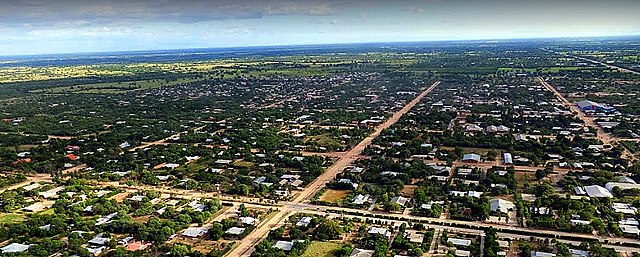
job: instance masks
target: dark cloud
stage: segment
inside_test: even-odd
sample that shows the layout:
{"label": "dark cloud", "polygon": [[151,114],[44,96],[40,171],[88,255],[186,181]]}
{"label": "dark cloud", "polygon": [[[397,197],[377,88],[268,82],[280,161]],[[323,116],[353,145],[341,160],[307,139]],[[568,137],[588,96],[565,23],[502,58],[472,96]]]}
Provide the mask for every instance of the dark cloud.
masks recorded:
{"label": "dark cloud", "polygon": [[0,2],[0,22],[10,26],[20,25],[43,26],[66,24],[72,26],[80,24],[95,25],[117,22],[174,22],[191,23],[215,20],[238,19],[254,19],[272,15],[330,15],[336,13],[336,7],[347,4],[341,1],[297,0],[284,0],[280,1],[272,0],[195,0],[191,1],[167,0],[77,0],[5,0]]}

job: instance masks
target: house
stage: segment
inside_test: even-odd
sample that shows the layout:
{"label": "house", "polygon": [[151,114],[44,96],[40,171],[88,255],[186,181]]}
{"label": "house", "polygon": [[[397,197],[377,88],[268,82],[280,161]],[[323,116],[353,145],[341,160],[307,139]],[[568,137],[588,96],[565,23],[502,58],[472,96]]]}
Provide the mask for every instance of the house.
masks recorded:
{"label": "house", "polygon": [[395,196],[389,201],[392,203],[397,204],[401,206],[406,207],[406,205],[410,200],[410,198],[408,198],[400,196]]}
{"label": "house", "polygon": [[52,206],[54,202],[49,202],[45,203],[39,202],[41,203],[35,203],[26,207],[22,208],[23,211],[35,213],[43,211],[48,209]]}
{"label": "house", "polygon": [[573,257],[588,257],[590,256],[589,252],[585,250],[569,249],[569,251]]}
{"label": "house", "polygon": [[41,192],[37,195],[44,197],[42,198],[48,199],[58,195],[58,193],[64,190],[66,188],[62,187],[58,187],[44,192]]}
{"label": "house", "polygon": [[513,202],[497,198],[496,199],[492,199],[490,203],[491,205],[491,212],[506,213],[507,213],[512,210],[515,210],[515,205]]}
{"label": "house", "polygon": [[633,189],[640,189],[640,184],[630,183],[629,183],[610,182],[609,182],[605,184],[605,188],[610,191],[613,191],[613,188],[617,187],[622,190]]}
{"label": "house", "polygon": [[458,168],[457,174],[461,176],[466,176],[470,175],[473,171],[472,169],[466,168],[460,168],[459,170]]}
{"label": "house", "polygon": [[365,170],[364,169],[363,167],[355,167],[351,168],[350,172],[353,173],[361,173]]}
{"label": "house", "polygon": [[555,257],[556,255],[556,254],[544,252],[535,251],[531,251],[530,257]]}
{"label": "house", "polygon": [[355,248],[350,255],[350,257],[372,257],[374,253],[374,251],[372,250],[367,250]]}
{"label": "house", "polygon": [[4,247],[0,248],[0,252],[3,253],[19,253],[27,251],[30,247],[32,245],[28,245],[17,243],[12,243]]}
{"label": "house", "polygon": [[352,186],[355,189],[357,189],[359,184],[351,181],[351,179],[347,179],[343,178],[339,180],[338,183],[344,184],[348,184]]}
{"label": "house", "polygon": [[637,211],[637,208],[629,204],[625,203],[612,203],[612,208],[613,208],[615,212],[631,215],[635,215]]}
{"label": "house", "polygon": [[101,234],[98,234],[92,239],[88,241],[89,244],[99,246],[103,246],[107,244],[107,243],[111,241],[111,239],[106,237],[102,237],[105,235]]}
{"label": "house", "polygon": [[464,257],[466,257],[471,256],[471,252],[469,251],[456,249],[454,253],[455,256]]}
{"label": "house", "polygon": [[481,161],[481,156],[477,154],[465,154],[463,157],[463,162],[472,163],[480,163]]}
{"label": "house", "polygon": [[236,227],[232,227],[225,231],[226,234],[237,235],[241,235],[246,229],[244,228]]}
{"label": "house", "polygon": [[240,217],[239,219],[243,225],[249,225],[253,226],[260,222],[259,221],[259,220],[255,218],[251,217]]}
{"label": "house", "polygon": [[353,204],[357,205],[361,205],[371,201],[369,193],[365,195],[359,194],[354,198],[353,203]]}
{"label": "house", "polygon": [[130,236],[119,240],[117,244],[120,245],[127,245],[133,241],[134,239],[134,238]]}
{"label": "house", "polygon": [[312,219],[312,218],[307,216],[302,218],[296,223],[297,228],[298,227],[306,227],[311,223]]}
{"label": "house", "polygon": [[610,191],[605,188],[602,187],[597,185],[592,185],[590,186],[585,186],[584,189],[589,197],[604,198],[612,198],[613,196]]}
{"label": "house", "polygon": [[97,247],[95,246],[88,246],[84,248],[94,256],[98,256],[108,247],[104,246]]}
{"label": "house", "polygon": [[572,226],[579,225],[589,225],[590,223],[590,221],[584,220],[575,219],[571,219],[570,222]]}
{"label": "house", "polygon": [[471,244],[471,240],[465,239],[452,238],[448,238],[447,241],[447,243],[451,243],[455,246],[470,246]]}
{"label": "house", "polygon": [[375,227],[370,227],[368,231],[369,234],[378,234],[384,236],[382,237],[388,238],[391,236],[391,232],[385,228]]}
{"label": "house", "polygon": [[513,165],[513,159],[511,154],[509,153],[504,153],[503,156],[503,164],[508,165]]}
{"label": "house", "polygon": [[[294,241],[277,241],[275,245],[272,247],[280,249],[284,251],[290,251],[293,247],[295,243]],[[304,240],[298,240],[299,243],[301,241],[304,242]]]}
{"label": "house", "polygon": [[417,231],[413,230],[406,230],[404,236],[405,238],[409,240],[409,242],[414,243],[420,244],[423,242],[424,238],[424,234],[417,233]]}
{"label": "house", "polygon": [[639,230],[638,226],[626,225],[619,225],[619,227],[622,233],[627,234],[629,234],[640,235],[640,228]]}
{"label": "house", "polygon": [[182,236],[194,238],[200,237],[206,234],[207,230],[203,228],[199,227],[195,227],[191,228],[188,228],[182,232]]}

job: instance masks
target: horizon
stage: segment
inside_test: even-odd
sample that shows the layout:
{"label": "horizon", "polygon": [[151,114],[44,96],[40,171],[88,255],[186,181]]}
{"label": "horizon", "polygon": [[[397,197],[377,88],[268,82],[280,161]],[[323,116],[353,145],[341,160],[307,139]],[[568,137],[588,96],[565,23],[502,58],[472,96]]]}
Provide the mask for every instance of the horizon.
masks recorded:
{"label": "horizon", "polygon": [[[0,54],[0,58],[19,58],[42,57],[49,57],[69,55],[70,56],[108,54],[158,53],[172,51],[197,51],[237,49],[239,50],[257,48],[273,48],[296,47],[300,48],[305,47],[317,47],[359,45],[376,45],[413,44],[440,43],[466,43],[470,44],[486,42],[505,43],[520,41],[526,42],[533,41],[589,41],[621,40],[628,39],[640,38],[640,32],[639,34],[627,35],[593,36],[565,37],[534,37],[512,38],[485,38],[457,40],[428,40],[406,41],[354,42],[347,42],[307,44],[261,45],[232,46],[210,47],[178,48],[156,49],[136,49],[126,50],[104,51],[70,52],[45,53],[29,54],[7,55]],[[10,61],[13,59],[0,59],[0,61]]]}
{"label": "horizon", "polygon": [[206,49],[242,47],[376,43],[490,40],[631,36],[640,35],[639,1],[621,0],[602,2],[594,0],[569,0],[560,2],[548,0],[531,1],[519,0],[495,0],[481,1],[405,0],[390,2],[378,0],[363,1],[351,0],[316,1],[312,0],[277,0],[267,1],[245,0],[202,0],[185,2],[140,0],[132,1],[110,0],[103,1],[93,0],[28,1],[4,0],[0,5],[0,56],[9,56],[136,51],[152,51],[172,49]]}

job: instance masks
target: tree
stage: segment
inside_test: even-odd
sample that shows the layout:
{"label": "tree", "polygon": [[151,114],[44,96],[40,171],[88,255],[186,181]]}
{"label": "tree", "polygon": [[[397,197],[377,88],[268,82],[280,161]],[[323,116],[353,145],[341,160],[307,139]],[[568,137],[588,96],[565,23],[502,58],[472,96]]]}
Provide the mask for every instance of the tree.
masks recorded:
{"label": "tree", "polygon": [[319,240],[326,240],[337,239],[343,232],[343,230],[341,226],[336,222],[332,220],[324,220],[315,230],[315,238]]}
{"label": "tree", "polygon": [[220,237],[224,234],[223,225],[219,223],[215,222],[217,223],[214,223],[211,229],[209,229],[209,237],[213,240],[219,240]]}

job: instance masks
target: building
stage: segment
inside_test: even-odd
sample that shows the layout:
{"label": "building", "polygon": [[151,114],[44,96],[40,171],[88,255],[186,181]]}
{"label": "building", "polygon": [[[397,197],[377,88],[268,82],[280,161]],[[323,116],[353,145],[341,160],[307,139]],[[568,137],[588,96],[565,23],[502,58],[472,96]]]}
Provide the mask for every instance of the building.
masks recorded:
{"label": "building", "polygon": [[311,223],[312,219],[312,218],[307,216],[302,218],[296,223],[297,228],[298,227],[306,227]]}
{"label": "building", "polygon": [[491,205],[491,211],[494,212],[503,213],[507,213],[512,210],[515,210],[515,206],[514,203],[509,201],[497,198],[496,199],[492,199],[490,203]]}
{"label": "building", "polygon": [[424,240],[424,234],[421,234],[414,230],[406,230],[404,236],[407,239],[412,243],[414,243],[421,244]]}
{"label": "building", "polygon": [[245,232],[245,228],[236,227],[232,227],[225,231],[226,234],[236,235],[240,235]]}
{"label": "building", "polygon": [[605,104],[594,102],[589,100],[586,100],[575,103],[576,107],[577,106],[583,111],[593,111],[610,112],[615,111],[615,108],[609,106]]}
{"label": "building", "polygon": [[247,225],[251,225],[251,226],[255,225],[260,222],[259,221],[258,219],[251,217],[240,217],[239,220],[243,223],[241,224]]}
{"label": "building", "polygon": [[406,205],[410,200],[410,198],[408,198],[400,196],[395,196],[397,197],[393,197],[390,201],[392,203],[397,204],[401,206],[406,207]]}
{"label": "building", "polygon": [[503,156],[503,164],[508,165],[513,165],[513,159],[511,154],[509,153],[504,153]]}
{"label": "building", "polygon": [[465,239],[452,238],[448,238],[447,241],[447,243],[451,243],[455,246],[470,246],[471,244],[471,240]]}
{"label": "building", "polygon": [[556,254],[544,252],[535,251],[531,251],[531,257],[555,257],[556,255]]}
{"label": "building", "polygon": [[200,237],[206,234],[207,230],[203,228],[196,227],[194,228],[188,228],[182,232],[182,236],[194,238]]}
{"label": "building", "polygon": [[353,203],[353,204],[357,205],[361,205],[371,201],[369,193],[365,195],[359,194],[354,198]]}
{"label": "building", "polygon": [[[284,251],[290,251],[293,247],[295,243],[294,241],[277,241],[275,245],[272,247],[280,249]],[[304,240],[298,240],[298,242],[304,242]]]}
{"label": "building", "polygon": [[19,253],[27,251],[30,247],[30,245],[28,245],[17,243],[13,243],[1,248],[0,247],[0,252],[3,253]]}
{"label": "building", "polygon": [[374,253],[374,251],[372,250],[367,250],[355,248],[350,255],[350,257],[372,257]]}
{"label": "building", "polygon": [[629,183],[610,182],[605,184],[605,188],[610,191],[613,191],[613,188],[617,187],[621,189],[621,190],[634,189],[640,189],[640,184],[630,183]]}
{"label": "building", "polygon": [[370,227],[368,231],[369,234],[378,234],[384,236],[382,237],[388,238],[391,236],[391,232],[385,228],[375,227]]}
{"label": "building", "polygon": [[472,163],[480,163],[481,161],[481,156],[477,154],[473,154],[474,153],[470,154],[465,154],[463,157],[463,162]]}
{"label": "building", "polygon": [[614,210],[616,212],[631,215],[635,215],[637,211],[637,208],[629,204],[625,203],[612,203],[612,206],[611,206]]}
{"label": "building", "polygon": [[603,187],[596,185],[593,185],[589,186],[585,186],[584,189],[589,197],[604,198],[612,198],[613,196],[610,191]]}

